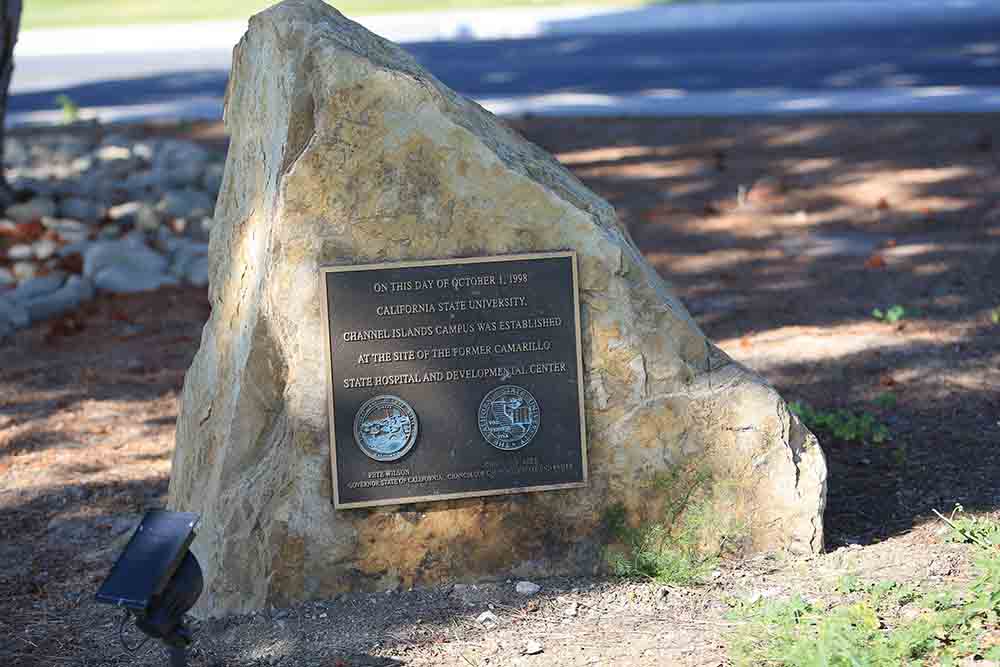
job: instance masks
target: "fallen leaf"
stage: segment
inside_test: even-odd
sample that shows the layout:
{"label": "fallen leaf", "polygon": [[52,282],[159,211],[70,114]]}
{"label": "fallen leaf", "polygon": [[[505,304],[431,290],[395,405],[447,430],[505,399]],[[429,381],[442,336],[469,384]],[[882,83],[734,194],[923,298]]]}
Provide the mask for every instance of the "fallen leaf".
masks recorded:
{"label": "fallen leaf", "polygon": [[85,328],[85,324],[72,315],[70,315],[50,322],[45,333],[44,339],[47,344],[51,344],[55,343],[57,339],[73,336],[82,332]]}
{"label": "fallen leaf", "polygon": [[874,253],[864,263],[865,268],[870,269],[882,269],[886,267],[886,262],[883,256],[878,253]]}
{"label": "fallen leaf", "polygon": [[7,237],[18,242],[32,242],[42,238],[46,231],[43,225],[37,221],[31,221],[33,222],[19,223],[10,229],[0,229],[0,235]]}

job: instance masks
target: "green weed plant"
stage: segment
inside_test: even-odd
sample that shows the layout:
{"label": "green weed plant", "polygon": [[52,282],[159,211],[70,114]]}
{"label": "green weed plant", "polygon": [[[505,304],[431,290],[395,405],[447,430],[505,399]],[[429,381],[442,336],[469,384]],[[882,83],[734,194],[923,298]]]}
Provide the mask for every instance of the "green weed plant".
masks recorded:
{"label": "green weed plant", "polygon": [[55,99],[56,104],[60,107],[63,117],[63,122],[67,124],[72,124],[79,120],[79,107],[68,95],[62,94],[58,94]]}
{"label": "green weed plant", "polygon": [[891,436],[888,427],[878,421],[875,416],[867,412],[855,413],[845,410],[827,411],[817,410],[802,402],[792,402],[789,407],[790,411],[801,419],[804,424],[811,430],[819,430],[830,434],[842,441],[880,444],[889,440]]}
{"label": "green weed plant", "polygon": [[872,316],[876,319],[892,324],[894,324],[903,319],[908,315],[908,311],[903,305],[896,304],[883,311],[882,309],[878,308],[873,309]]}
{"label": "green weed plant", "polygon": [[[1000,661],[1000,646],[983,641],[987,635],[1000,629],[1000,525],[995,520],[952,516],[950,539],[974,545],[979,574],[972,584],[956,591],[938,590],[927,593],[889,581],[866,583],[853,576],[842,577],[835,590],[842,595],[841,601],[828,604],[812,602],[799,597],[751,603],[735,602],[732,616],[740,626],[730,637],[730,653],[736,667],[898,667],[902,665],[956,667],[967,659]],[[903,616],[897,613],[906,606],[914,611]]]}
{"label": "green weed plant", "polygon": [[[661,521],[634,527],[630,525],[624,505],[615,505],[605,513],[605,523],[612,538],[622,549],[608,552],[607,559],[612,574],[623,578],[649,580],[666,585],[686,586],[701,583],[717,565],[722,551],[730,540],[735,542],[741,529],[737,526],[728,526],[722,531],[711,510],[709,500],[705,492],[711,486],[711,475],[701,470],[686,478],[678,469],[660,477],[654,483],[654,489],[667,495],[667,506]],[[721,533],[719,549],[706,553],[703,537],[706,532]]]}

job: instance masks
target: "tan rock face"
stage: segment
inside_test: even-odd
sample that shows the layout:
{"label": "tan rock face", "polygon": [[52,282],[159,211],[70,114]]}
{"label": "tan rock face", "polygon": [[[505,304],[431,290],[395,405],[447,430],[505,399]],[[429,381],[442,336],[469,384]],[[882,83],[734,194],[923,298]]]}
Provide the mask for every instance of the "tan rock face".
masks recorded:
{"label": "tan rock face", "polygon": [[[184,387],[169,505],[205,515],[194,549],[206,570],[207,586],[200,609],[211,616],[354,590],[500,577],[590,573],[600,569],[609,535],[604,518],[610,506],[623,505],[631,522],[654,521],[695,475],[704,480],[697,491],[720,529],[703,536],[708,545],[724,536],[748,550],[816,551],[821,548],[826,469],[820,446],[764,380],[730,360],[709,343],[664,282],[643,259],[610,208],[544,152],[514,134],[482,109],[444,87],[399,48],[367,32],[318,0],[289,0],[255,17],[235,51],[225,117],[232,138],[210,246],[212,315]],[[318,266],[502,254],[574,248],[579,256],[590,483],[587,489],[337,512],[332,507]]]}

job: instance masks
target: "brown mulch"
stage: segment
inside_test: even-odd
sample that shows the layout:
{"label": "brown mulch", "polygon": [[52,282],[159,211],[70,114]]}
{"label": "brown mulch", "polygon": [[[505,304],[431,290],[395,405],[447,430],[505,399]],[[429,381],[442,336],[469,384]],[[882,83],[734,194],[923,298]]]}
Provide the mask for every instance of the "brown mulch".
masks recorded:
{"label": "brown mulch", "polygon": [[[555,154],[588,185],[613,203],[642,251],[671,283],[710,337],[732,356],[765,374],[787,397],[823,409],[873,413],[892,433],[886,444],[847,442],[819,432],[831,468],[826,530],[829,555],[798,563],[756,561],[725,567],[705,589],[662,593],[655,586],[599,581],[547,581],[538,599],[519,599],[502,583],[460,593],[441,589],[355,597],[206,624],[193,664],[440,665],[724,664],[724,598],[754,590],[811,591],[847,570],[923,578],[964,571],[927,521],[933,508],[993,512],[1000,502],[1000,330],[990,313],[1000,306],[1000,151],[992,146],[1000,125],[995,115],[761,120],[529,119],[512,122],[523,134]],[[179,390],[210,308],[202,290],[176,289],[128,297],[104,296],[69,318],[37,325],[0,349],[0,658],[12,665],[163,664],[155,650],[133,660],[116,647],[117,616],[90,601],[122,538],[142,510],[164,503]],[[224,151],[219,126],[197,124],[179,130]],[[877,320],[870,313],[899,304],[907,314],[895,325]],[[546,648],[541,655],[520,656],[524,638],[537,638]],[[491,604],[501,623],[491,630],[474,621]],[[133,128],[133,132],[179,132],[178,127]],[[578,616],[564,613],[575,602]]]}

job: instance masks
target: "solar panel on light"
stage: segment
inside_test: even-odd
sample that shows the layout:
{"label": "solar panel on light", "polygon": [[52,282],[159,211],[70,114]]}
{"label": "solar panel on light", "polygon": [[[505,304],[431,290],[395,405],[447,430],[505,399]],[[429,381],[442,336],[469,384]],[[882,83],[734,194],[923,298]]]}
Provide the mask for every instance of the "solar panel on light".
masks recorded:
{"label": "solar panel on light", "polygon": [[194,538],[194,530],[200,516],[193,513],[174,512],[163,510],[152,510],[147,513],[96,595],[96,601],[127,608],[139,612],[146,611],[154,596],[160,594],[177,569]]}

